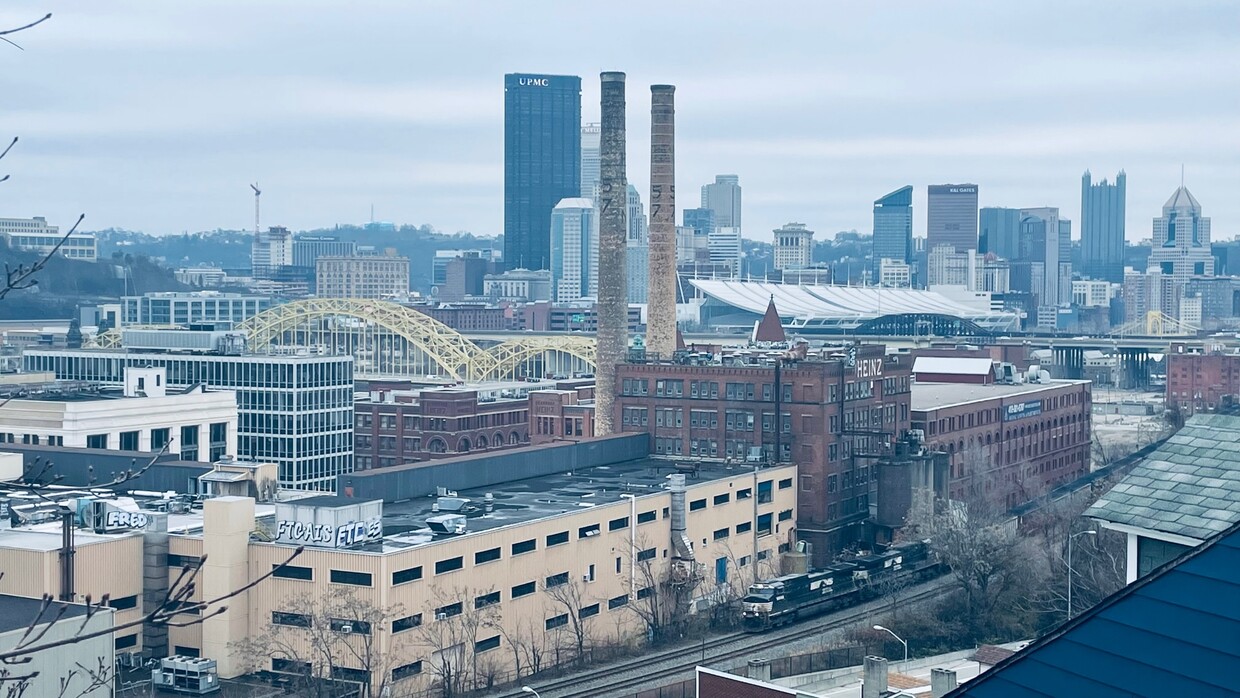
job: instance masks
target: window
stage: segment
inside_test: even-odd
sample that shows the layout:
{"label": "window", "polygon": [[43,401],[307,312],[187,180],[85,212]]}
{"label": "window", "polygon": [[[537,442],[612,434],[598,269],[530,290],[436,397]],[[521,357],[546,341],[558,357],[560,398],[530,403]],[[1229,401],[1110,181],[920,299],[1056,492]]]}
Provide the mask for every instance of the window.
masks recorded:
{"label": "window", "polygon": [[437,608],[436,611],[436,620],[441,620],[462,614],[463,609],[463,605],[460,601]]}
{"label": "window", "polygon": [[768,513],[760,514],[757,519],[757,531],[758,535],[769,535],[772,531],[772,514]]}
{"label": "window", "polygon": [[498,560],[501,558],[501,549],[497,547],[491,549],[479,551],[475,553],[475,565]]}
{"label": "window", "polygon": [[463,565],[463,558],[458,556],[436,562],[435,569],[436,574],[442,574],[462,569]]}
{"label": "window", "polygon": [[730,500],[730,493],[722,493],[724,494],[716,495],[713,499],[713,505],[716,506],[727,504]]}
{"label": "window", "polygon": [[393,681],[399,681],[422,673],[422,661],[417,661],[411,663],[402,665],[397,667],[392,670],[392,677]]}
{"label": "window", "polygon": [[391,628],[391,633],[397,633],[409,630],[421,626],[422,622],[422,614],[419,613],[401,618],[392,621]]}
{"label": "window", "polygon": [[600,604],[596,603],[591,605],[580,608],[579,611],[578,617],[582,619],[598,615],[600,611]]}
{"label": "window", "polygon": [[640,562],[652,560],[656,557],[657,551],[656,547],[638,551],[637,557],[637,561]]}
{"label": "window", "polygon": [[277,625],[308,628],[311,626],[311,618],[309,615],[286,612],[272,612],[272,617],[271,624]]}
{"label": "window", "polygon": [[793,484],[792,478],[788,478],[782,479],[778,482],[778,488],[782,490],[791,488]]}
{"label": "window", "polygon": [[95,434],[93,435],[88,435],[87,440],[87,448],[96,449],[107,449],[107,434]]}
{"label": "window", "polygon": [[609,521],[608,526],[608,531],[614,531],[626,528],[629,526],[629,517],[623,517],[615,519]]}
{"label": "window", "polygon": [[560,532],[559,533],[551,534],[546,537],[546,546],[549,547],[566,543],[568,542],[568,531]]}
{"label": "window", "polygon": [[135,647],[137,644],[137,633],[117,638],[116,639],[114,645],[117,650],[126,648]]}
{"label": "window", "polygon": [[749,488],[737,490],[736,497],[737,500],[744,500],[750,498],[752,495],[752,490],[753,489]]}
{"label": "window", "polygon": [[366,573],[332,569],[330,572],[330,579],[331,583],[344,584],[360,586],[373,586],[371,573]]}
{"label": "window", "polygon": [[511,598],[516,599],[533,593],[536,589],[535,582],[532,581],[518,585],[513,586],[511,590]]}
{"label": "window", "polygon": [[158,452],[170,441],[170,428],[157,428],[151,430],[151,451]]}
{"label": "window", "polygon": [[480,609],[492,605],[500,603],[500,591],[495,591],[475,597],[475,609]]}
{"label": "window", "polygon": [[656,520],[656,511],[653,510],[645,512],[639,513],[637,517],[637,523],[640,524],[650,522]]}
{"label": "window", "polygon": [[371,624],[366,621],[346,619],[331,618],[329,622],[331,630],[340,633],[370,635],[371,631]]}
{"label": "window", "polygon": [[653,596],[654,592],[654,587],[644,587],[646,588],[639,589],[636,594],[637,599],[641,600]]}
{"label": "window", "polygon": [[198,425],[182,426],[180,432],[180,455],[182,460],[191,461],[200,461],[198,443],[199,429]]}
{"label": "window", "polygon": [[369,679],[369,674],[366,670],[341,666],[331,666],[330,674],[331,678],[336,680],[353,682],[354,683],[366,683]]}
{"label": "window", "polygon": [[136,607],[138,598],[137,594],[108,600],[107,606],[117,610],[122,610],[131,609]]}
{"label": "window", "polygon": [[748,532],[752,530],[752,522],[745,522],[741,523],[736,526],[736,533],[739,535]]}
{"label": "window", "polygon": [[167,556],[167,566],[171,568],[196,567],[201,561],[200,557],[169,553]]}
{"label": "window", "polygon": [[778,521],[784,521],[792,519],[792,509],[789,509],[778,512]]}
{"label": "window", "polygon": [[579,538],[585,538],[597,535],[600,533],[600,524],[591,524],[593,525],[584,526],[579,528]]}
{"label": "window", "polygon": [[689,509],[692,511],[696,511],[701,510],[706,508],[706,498],[691,501]]}
{"label": "window", "polygon": [[500,636],[498,635],[475,642],[475,652],[478,653],[498,648],[500,644]]}
{"label": "window", "polygon": [[120,450],[127,451],[135,451],[139,450],[139,440],[140,432],[136,431],[120,432]]}
{"label": "window", "polygon": [[713,531],[713,540],[720,540],[725,539],[729,537],[730,532],[729,528],[724,528]]}
{"label": "window", "polygon": [[281,567],[273,564],[273,568],[279,568],[274,570],[273,577],[279,578],[309,581],[313,581],[313,568],[288,565]]}
{"label": "window", "polygon": [[551,588],[563,585],[568,583],[569,576],[568,571],[554,575],[548,576],[545,581],[546,587]]}
{"label": "window", "polygon": [[536,550],[536,539],[530,539],[512,544],[512,555],[518,555]]}
{"label": "window", "polygon": [[408,568],[396,571],[392,573],[392,585],[397,585],[422,579],[422,566],[415,566],[417,567]]}
{"label": "window", "polygon": [[758,487],[758,503],[767,503],[771,502],[773,497],[772,490],[772,481],[768,480],[769,481],[759,482]]}
{"label": "window", "polygon": [[308,662],[302,662],[284,658],[272,657],[272,669],[274,672],[310,675],[311,667]]}
{"label": "window", "polygon": [[565,613],[546,619],[545,626],[547,630],[565,626],[568,624],[568,615]]}
{"label": "window", "polygon": [[186,646],[176,645],[174,648],[174,654],[181,656],[196,657],[200,657],[201,651],[199,648]]}

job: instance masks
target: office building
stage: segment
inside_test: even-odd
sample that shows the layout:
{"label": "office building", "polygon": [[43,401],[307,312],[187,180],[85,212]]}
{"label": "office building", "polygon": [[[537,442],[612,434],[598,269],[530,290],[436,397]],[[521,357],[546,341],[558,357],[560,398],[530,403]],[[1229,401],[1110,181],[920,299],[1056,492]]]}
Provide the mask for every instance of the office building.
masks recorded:
{"label": "office building", "polygon": [[94,233],[76,232],[66,238],[59,230],[58,226],[49,226],[44,217],[34,217],[29,219],[0,218],[0,237],[4,237],[11,248],[47,255],[60,244],[59,253],[69,259],[84,261],[97,261],[97,241]]}
{"label": "office building", "polygon": [[1125,240],[1126,174],[1122,169],[1111,184],[1105,178],[1096,184],[1092,182],[1091,173],[1087,170],[1082,177],[1081,220],[1081,241],[1084,264],[1083,275],[1090,279],[1119,283],[1123,281]]}
{"label": "office building", "polygon": [[1182,344],[1176,344],[1166,356],[1166,383],[1165,403],[1169,409],[1177,409],[1184,418],[1200,412],[1213,412],[1240,404],[1240,354],[1232,353],[1195,351]]}
{"label": "office building", "polygon": [[981,208],[979,213],[980,229],[978,250],[983,254],[992,253],[1003,259],[1018,260],[1020,255],[1021,209],[996,207]]}
{"label": "office building", "polygon": [[147,452],[167,451],[186,461],[211,462],[237,454],[238,418],[236,394],[228,391],[209,390],[200,385],[177,391],[168,391],[163,368],[127,368],[123,389],[105,390],[88,384],[67,386],[51,383],[23,395],[0,401],[0,450],[4,443]]}
{"label": "office building", "polygon": [[[185,389],[197,385],[236,392],[237,410],[237,456],[277,464],[281,487],[334,492],[337,476],[352,470],[353,424],[353,356],[288,356],[243,354],[102,350],[74,350],[30,349],[23,354],[24,370],[50,372],[60,380],[95,382],[123,387],[126,368],[163,368],[169,389]],[[169,345],[178,345],[178,331],[150,332]]]}
{"label": "office building", "polygon": [[708,239],[709,260],[711,264],[727,268],[730,276],[737,277],[740,273],[742,253],[742,242],[741,229],[737,227],[716,227],[712,231]]}
{"label": "office building", "polygon": [[[223,681],[260,670],[299,696],[303,669],[389,689],[394,696],[428,695],[439,691],[442,651],[463,658],[453,683],[463,691],[485,691],[495,676],[523,677],[531,668],[513,662],[524,642],[560,649],[547,653],[541,668],[578,666],[574,628],[580,628],[586,650],[603,642],[641,644],[665,622],[707,611],[722,598],[737,598],[752,581],[777,575],[796,538],[797,468],[785,465],[754,470],[707,463],[681,473],[672,463],[648,457],[645,437],[628,435],[590,443],[559,443],[512,453],[481,454],[448,462],[362,471],[349,476],[341,495],[282,501],[239,495],[206,498],[200,510],[169,515],[155,510],[160,500],[138,495],[136,503],[104,496],[103,509],[119,513],[110,526],[75,531],[78,576],[70,589],[59,571],[60,522],[22,523],[15,530],[0,530],[0,569],[23,571],[0,579],[4,591],[29,596],[70,594],[113,599],[117,631],[106,644],[158,656],[177,654],[213,660]],[[163,633],[144,632],[140,622],[164,596],[144,592],[144,579],[174,581],[184,565],[196,566],[208,556],[195,580],[196,600],[244,588],[245,603],[222,604],[200,613],[209,623],[170,623]],[[244,491],[251,472],[222,464],[201,479],[233,480]],[[238,652],[242,642],[276,636],[279,650]],[[453,496],[436,496],[435,482],[451,483]],[[349,651],[361,635],[374,654]],[[652,607],[663,616],[649,624],[642,617]],[[311,640],[311,627],[322,626],[325,640]],[[672,580],[689,583],[690,593],[678,593]],[[299,545],[306,552],[287,562]],[[258,579],[286,561],[269,579]]]}
{"label": "office building", "polygon": [[551,244],[549,235],[552,211],[560,200],[581,197],[582,136],[581,123],[581,78],[574,76],[507,74],[505,78],[505,152],[504,259],[509,269],[523,268],[534,270],[551,268]]}
{"label": "office building", "polygon": [[449,260],[444,267],[444,282],[437,287],[437,300],[456,302],[482,296],[485,291],[485,278],[489,275],[497,273],[501,267],[500,263],[486,256],[481,256],[470,251]]}
{"label": "office building", "polygon": [[627,299],[629,303],[646,303],[649,274],[649,245],[648,220],[640,194],[634,185],[628,184],[627,189],[627,216],[628,234],[626,244]]}
{"label": "office building", "polygon": [[677,228],[677,263],[709,263],[709,240],[716,227],[715,212],[709,208],[702,207],[693,209],[685,209],[682,213],[683,226]]}
{"label": "office building", "polygon": [[347,257],[356,255],[357,251],[356,243],[340,239],[334,236],[300,235],[293,238],[292,249],[292,266],[314,270],[316,260],[320,257]]}
{"label": "office building", "polygon": [[187,267],[179,268],[174,271],[174,277],[179,283],[198,288],[214,288],[223,285],[229,279],[226,271],[217,267],[201,266],[199,267]]}
{"label": "office building", "polygon": [[476,257],[497,265],[502,259],[498,250],[484,249],[476,249],[468,250],[455,249],[451,250],[437,250],[432,258],[431,277],[432,286],[442,288],[447,282],[447,268],[449,263],[458,257],[471,258]]}
{"label": "office building", "polygon": [[943,185],[929,185],[928,190],[927,219],[927,251],[942,245],[951,245],[958,253],[978,249],[978,188],[976,184],[945,184]]}
{"label": "office building", "polygon": [[410,263],[409,258],[383,255],[367,255],[344,257],[319,257],[316,261],[316,294],[322,298],[381,299],[406,298],[409,293]]}
{"label": "office building", "polygon": [[880,260],[878,281],[878,285],[887,288],[910,288],[912,283],[911,265],[905,262],[884,258]]}
{"label": "office building", "polygon": [[552,279],[550,270],[541,270],[535,271],[519,269],[506,271],[501,274],[487,274],[484,278],[483,296],[495,301],[508,300],[521,302],[550,301],[552,297]]}
{"label": "office building", "polygon": [[1176,284],[1183,284],[1193,276],[1214,276],[1214,259],[1211,253],[1210,218],[1202,216],[1202,207],[1186,188],[1181,185],[1163,207],[1163,216],[1153,219],[1153,245],[1149,260],[1149,271],[1158,270],[1163,276],[1171,278]]}
{"label": "office building", "polygon": [[597,294],[597,277],[599,222],[593,201],[585,198],[567,198],[560,201],[553,210],[550,222],[551,265],[554,299],[558,302],[568,302],[587,297],[594,298]]}
{"label": "office building", "polygon": [[912,212],[912,186],[905,186],[875,201],[873,205],[873,243],[870,278],[872,283],[876,283],[881,277],[881,263],[886,259],[907,265],[913,261]]}
{"label": "office building", "polygon": [[976,266],[976,251],[968,250],[961,252],[949,245],[939,245],[930,250],[927,258],[928,278],[928,286],[932,289],[939,286],[959,286],[972,289]]}
{"label": "office building", "polygon": [[774,268],[778,270],[803,268],[808,267],[812,264],[814,231],[808,229],[805,224],[797,223],[789,223],[773,231],[774,238],[773,245],[773,260]]}
{"label": "office building", "polygon": [[741,216],[742,192],[737,175],[716,175],[714,184],[703,185],[701,192],[701,207],[713,210],[713,226],[718,227],[734,227],[738,229],[742,227]]}
{"label": "office building", "polygon": [[[1060,221],[1058,208],[1052,207],[1021,209],[1020,245],[1016,259],[1021,262],[1028,262],[1035,267],[1034,277],[1041,279],[1041,284],[1017,289],[1035,295],[1039,306],[1056,306],[1061,302],[1060,291],[1060,270],[1063,228]],[[1070,289],[1070,271],[1067,280]]]}
{"label": "office building", "polygon": [[601,124],[596,122],[583,125],[581,131],[581,172],[580,197],[585,198],[597,199],[597,189],[600,178],[601,168]]}
{"label": "office building", "polygon": [[796,517],[800,539],[813,543],[812,565],[822,568],[846,545],[866,538],[865,521],[870,514],[871,466],[891,443],[902,437],[908,427],[911,361],[906,356],[886,355],[882,345],[862,345],[852,357],[837,349],[785,363],[777,371],[768,354],[730,356],[728,365],[706,361],[690,365],[667,362],[628,363],[617,366],[620,391],[615,403],[615,422],[623,432],[649,432],[656,454],[689,459],[693,462],[774,462],[797,463],[800,475],[800,502]]}
{"label": "office building", "polygon": [[272,307],[272,298],[268,296],[199,291],[195,292],[156,292],[138,296],[126,296],[121,299],[121,323],[125,325],[175,325],[186,326],[194,324],[240,323]]}
{"label": "office building", "polygon": [[1085,308],[1098,307],[1109,307],[1119,285],[1103,280],[1074,280],[1072,284],[1072,304]]}
{"label": "office building", "polygon": [[293,237],[287,228],[280,226],[274,226],[263,232],[259,232],[253,237],[251,252],[251,274],[256,279],[274,279],[281,268],[293,265]]}

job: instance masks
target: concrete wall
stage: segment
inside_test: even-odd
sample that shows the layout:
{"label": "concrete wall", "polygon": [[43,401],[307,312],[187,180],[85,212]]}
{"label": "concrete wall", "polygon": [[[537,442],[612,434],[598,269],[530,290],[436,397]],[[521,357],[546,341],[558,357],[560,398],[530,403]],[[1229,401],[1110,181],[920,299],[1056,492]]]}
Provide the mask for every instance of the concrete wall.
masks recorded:
{"label": "concrete wall", "polygon": [[428,464],[415,464],[353,473],[339,477],[339,495],[363,500],[382,499],[388,503],[433,494],[438,486],[456,490],[477,488],[577,469],[641,459],[649,454],[649,436],[643,433],[622,435],[579,442],[570,442],[441,460]]}
{"label": "concrete wall", "polygon": [[[110,451],[80,448],[37,446],[12,443],[3,445],[3,451],[23,454],[26,477],[36,477],[47,462],[52,464],[51,474],[58,477],[57,484],[74,487],[85,487],[109,481],[124,470],[141,468],[153,457],[153,453]],[[126,483],[123,489],[188,492],[189,483],[212,469],[208,464],[179,461],[174,454],[164,454],[157,463],[140,476]]]}

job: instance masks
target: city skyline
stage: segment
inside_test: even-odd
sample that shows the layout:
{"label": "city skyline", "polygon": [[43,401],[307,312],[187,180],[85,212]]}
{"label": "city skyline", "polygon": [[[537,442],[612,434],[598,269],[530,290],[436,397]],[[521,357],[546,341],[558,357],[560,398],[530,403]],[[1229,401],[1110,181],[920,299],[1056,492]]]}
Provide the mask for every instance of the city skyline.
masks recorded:
{"label": "city skyline", "polygon": [[[684,46],[657,58],[620,38],[629,25],[655,41],[702,17],[689,9],[669,8],[665,28],[637,24],[648,7],[638,2],[612,33],[589,30],[598,24],[592,10],[570,20],[580,33],[530,26],[519,35],[504,31],[528,10],[501,9],[478,19],[468,7],[346,9],[311,4],[292,27],[280,8],[195,4],[161,7],[70,3],[10,51],[3,85],[17,106],[0,117],[0,131],[22,138],[5,163],[5,216],[42,216],[62,227],[85,210],[88,229],[118,227],[160,234],[253,227],[249,181],[264,184],[263,222],[299,230],[367,219],[371,203],[381,219],[495,236],[503,226],[503,104],[497,90],[504,73],[532,70],[583,77],[583,122],[598,121],[597,71],[625,69],[634,83],[675,82],[680,98],[679,189],[697,189],[720,173],[737,173],[746,188],[744,236],[761,241],[787,220],[802,220],[828,238],[841,229],[869,233],[874,198],[913,183],[914,235],[925,235],[925,185],[953,181],[978,182],[983,206],[1057,205],[1065,218],[1080,220],[1079,178],[1082,171],[1129,173],[1125,225],[1129,241],[1141,240],[1185,163],[1186,182],[1219,222],[1220,238],[1231,238],[1240,208],[1227,194],[1235,188],[1237,117],[1224,106],[1240,78],[1224,69],[1234,51],[1224,29],[1240,17],[1240,9],[1218,2],[1171,8],[1153,4],[1133,5],[1121,18],[1102,8],[1070,6],[1075,22],[1065,27],[1048,8],[989,8],[983,17],[972,4],[835,9],[806,6],[785,47],[769,47],[759,29],[777,18],[747,17],[726,59],[699,66]],[[1193,114],[1155,110],[1146,86],[1170,77],[1197,95]],[[630,177],[640,191],[648,190],[644,115],[631,109]],[[914,60],[932,40],[930,28],[968,19],[970,30],[926,65]],[[417,43],[400,40],[411,26],[476,29],[450,46],[434,36]],[[969,59],[989,46],[988,32],[1017,24],[1031,28],[979,65]],[[1020,107],[1049,88],[1075,107],[1059,116]],[[797,42],[796,36],[821,24],[851,28],[828,42]],[[884,45],[865,47],[854,38],[881,24]],[[5,21],[26,19],[33,6],[19,5],[0,12]],[[329,36],[345,61],[314,55]],[[1056,30],[1053,45],[1034,40],[1040,28]],[[227,22],[228,31],[207,33],[202,28]]]}

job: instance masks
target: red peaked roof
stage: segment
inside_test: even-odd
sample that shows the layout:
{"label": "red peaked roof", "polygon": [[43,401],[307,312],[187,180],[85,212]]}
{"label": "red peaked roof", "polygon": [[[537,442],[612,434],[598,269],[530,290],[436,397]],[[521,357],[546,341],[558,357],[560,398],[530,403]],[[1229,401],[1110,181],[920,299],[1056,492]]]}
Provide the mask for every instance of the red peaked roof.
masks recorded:
{"label": "red peaked roof", "polygon": [[756,342],[782,343],[786,341],[786,336],[783,329],[781,320],[776,309],[772,294],[770,301],[763,317],[756,329],[754,338]]}

